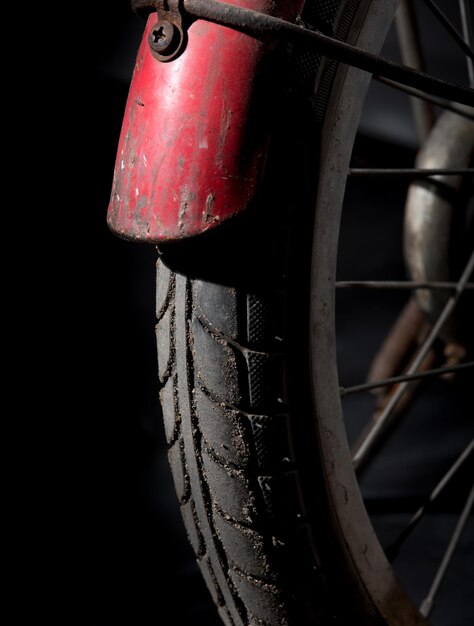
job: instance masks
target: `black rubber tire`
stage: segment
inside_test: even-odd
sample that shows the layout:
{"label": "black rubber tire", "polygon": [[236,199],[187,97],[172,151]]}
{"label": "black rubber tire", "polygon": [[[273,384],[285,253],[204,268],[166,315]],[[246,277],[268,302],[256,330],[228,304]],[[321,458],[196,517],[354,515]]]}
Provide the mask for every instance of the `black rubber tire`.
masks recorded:
{"label": "black rubber tire", "polygon": [[[320,457],[313,423],[308,344],[312,212],[291,207],[308,206],[315,189],[305,188],[307,160],[275,160],[268,190],[263,189],[261,206],[214,232],[190,241],[163,247],[157,268],[157,337],[160,392],[171,466],[186,528],[201,569],[224,623],[230,626],[323,626],[327,624],[373,625],[386,623],[354,580],[339,538],[324,484],[324,471],[313,473]],[[276,153],[300,154],[304,144],[294,147],[295,128],[281,139]],[[343,26],[347,32],[360,1],[345,3]],[[289,179],[299,177],[286,193],[271,183],[284,177]],[[331,10],[333,20],[338,2],[322,2],[320,9]],[[327,95],[323,93],[315,108],[323,110]]]}
{"label": "black rubber tire", "polygon": [[[186,528],[204,576],[225,623],[234,625],[319,624],[318,614],[324,613],[323,590],[319,602],[314,602],[316,590],[322,582],[301,503],[299,499],[299,480],[289,435],[288,421],[298,417],[289,408],[285,370],[289,363],[284,315],[287,296],[283,290],[268,291],[255,285],[255,267],[251,268],[250,289],[235,286],[227,275],[228,286],[172,271],[166,253],[157,264],[157,335],[160,393],[171,467]],[[233,263],[221,250],[208,263]],[[246,281],[240,266],[238,283]]]}

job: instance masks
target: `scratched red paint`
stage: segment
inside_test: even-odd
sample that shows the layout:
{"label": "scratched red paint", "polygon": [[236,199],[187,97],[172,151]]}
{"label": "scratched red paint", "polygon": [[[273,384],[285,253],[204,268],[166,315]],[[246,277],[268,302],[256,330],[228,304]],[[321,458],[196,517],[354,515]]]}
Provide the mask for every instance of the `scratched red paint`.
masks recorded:
{"label": "scratched red paint", "polygon": [[[148,34],[156,21],[156,13],[149,18],[138,55],[125,112],[117,156],[108,219],[109,227],[120,236],[140,241],[155,242],[189,237],[212,228],[247,208],[255,194],[263,169],[268,139],[265,110],[254,94],[259,85],[261,64],[268,48],[256,39],[231,29],[199,20],[190,26],[188,46],[179,58],[169,63],[159,63],[151,54],[147,40]],[[232,0],[234,4],[290,18],[295,15],[300,1]]]}

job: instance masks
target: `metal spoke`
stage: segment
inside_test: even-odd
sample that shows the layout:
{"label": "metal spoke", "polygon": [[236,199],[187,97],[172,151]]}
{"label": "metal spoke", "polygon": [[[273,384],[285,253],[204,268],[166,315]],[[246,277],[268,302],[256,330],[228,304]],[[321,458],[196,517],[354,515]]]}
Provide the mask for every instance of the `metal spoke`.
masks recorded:
{"label": "metal spoke", "polygon": [[[459,0],[463,35],[465,41],[473,48],[474,46],[474,37],[473,26],[470,3],[466,0]],[[472,58],[466,57],[469,80],[471,87],[474,87],[474,64]]]}
{"label": "metal spoke", "polygon": [[428,594],[420,606],[420,612],[424,617],[428,617],[432,611],[435,599],[453,556],[469,517],[474,503],[474,484],[473,484],[462,512],[441,563]]}
{"label": "metal spoke", "polygon": [[412,168],[350,168],[348,172],[349,176],[354,177],[372,177],[383,178],[387,177],[411,179],[415,180],[427,178],[434,176],[474,176],[474,168],[454,169],[438,168],[440,169]]}
{"label": "metal spoke", "polygon": [[351,394],[387,386],[403,382],[417,380],[425,378],[433,377],[474,367],[474,361],[455,365],[436,368],[411,374],[396,376],[373,382],[360,384],[345,388],[341,386],[340,390],[341,398]]}
{"label": "metal spoke", "polygon": [[[431,281],[410,281],[337,281],[335,284],[336,288],[350,288],[373,289],[394,289],[398,290],[403,289],[410,289],[408,290],[419,289],[446,290],[455,290],[457,285],[455,282]],[[469,290],[474,289],[474,283],[466,283],[463,290]]]}
{"label": "metal spoke", "polygon": [[451,35],[456,42],[462,49],[467,56],[474,59],[474,51],[457,30],[449,19],[433,0],[423,0],[426,5],[443,25],[448,33]]}
{"label": "metal spoke", "polygon": [[474,107],[474,90],[451,82],[435,78],[427,74],[387,60],[361,49],[326,35],[316,30],[311,30],[300,25],[250,9],[240,7],[217,0],[183,0],[184,11],[192,16],[235,28],[241,31],[259,36],[265,35],[281,38],[311,47],[324,55],[373,74],[377,74],[441,97]]}
{"label": "metal spoke", "polygon": [[[426,69],[421,45],[421,41],[418,22],[414,5],[410,0],[401,0],[396,16],[396,26],[397,34],[402,60],[405,65],[424,71]],[[428,101],[410,97],[411,105],[420,145],[426,140],[435,121],[435,113],[431,104]]]}
{"label": "metal spoke", "polygon": [[456,460],[438,483],[429,496],[426,501],[414,514],[406,526],[396,539],[385,551],[387,556],[391,562],[395,559],[398,554],[400,548],[428,510],[441,494],[449,483],[453,477],[473,452],[474,448],[474,438]]}
{"label": "metal spoke", "polygon": [[411,96],[424,100],[442,108],[451,111],[469,119],[474,119],[474,113],[469,113],[467,109],[459,106],[447,100],[431,95],[378,75],[374,75],[373,77],[376,81],[406,93]]}
{"label": "metal spoke", "polygon": [[[374,425],[361,445],[356,452],[353,458],[354,469],[359,470],[368,461],[370,456],[383,435],[389,427],[391,423],[391,419],[394,414],[394,409],[410,383],[404,381],[398,388],[390,399]],[[428,336],[421,347],[406,373],[408,375],[414,374],[427,355],[445,322],[454,309],[468,279],[474,269],[474,251],[473,251],[457,285],[455,292],[449,299],[444,307],[437,321],[433,326]]]}

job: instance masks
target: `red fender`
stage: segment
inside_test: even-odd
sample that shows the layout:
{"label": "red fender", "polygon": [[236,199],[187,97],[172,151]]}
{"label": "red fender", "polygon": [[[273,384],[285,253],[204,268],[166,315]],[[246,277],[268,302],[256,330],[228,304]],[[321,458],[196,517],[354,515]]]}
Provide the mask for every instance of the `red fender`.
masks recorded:
{"label": "red fender", "polygon": [[[156,22],[156,14],[149,17],[139,51],[126,107],[118,149],[108,219],[109,227],[120,236],[138,241],[153,242],[186,238],[206,231],[245,210],[255,195],[264,165],[269,132],[262,98],[253,96],[261,86],[262,62],[272,46],[233,29],[197,19],[189,28],[187,47],[181,56],[168,63],[161,63],[151,55],[147,35]],[[234,4],[294,20],[302,2],[298,0],[231,0]]]}

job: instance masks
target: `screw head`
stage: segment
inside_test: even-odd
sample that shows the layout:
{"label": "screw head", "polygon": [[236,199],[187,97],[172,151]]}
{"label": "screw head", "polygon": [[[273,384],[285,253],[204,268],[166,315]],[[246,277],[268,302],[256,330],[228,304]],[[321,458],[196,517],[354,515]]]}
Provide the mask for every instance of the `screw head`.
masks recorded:
{"label": "screw head", "polygon": [[162,55],[173,51],[176,44],[176,39],[179,32],[175,25],[167,21],[162,21],[156,24],[151,30],[149,36],[149,43],[151,50]]}

